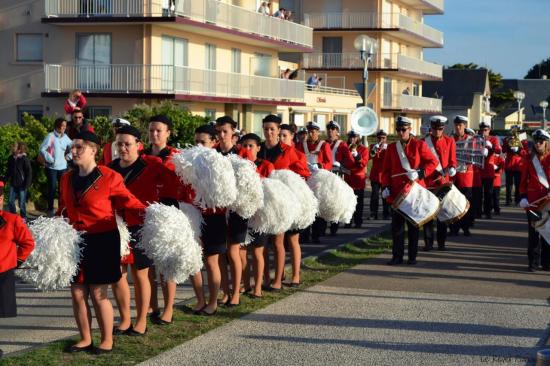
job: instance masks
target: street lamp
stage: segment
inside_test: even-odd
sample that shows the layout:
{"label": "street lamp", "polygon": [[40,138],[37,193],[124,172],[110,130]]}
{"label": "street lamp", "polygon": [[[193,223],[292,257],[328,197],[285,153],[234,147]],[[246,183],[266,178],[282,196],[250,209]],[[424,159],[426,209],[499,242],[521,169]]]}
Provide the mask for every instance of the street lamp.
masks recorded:
{"label": "street lamp", "polygon": [[522,125],[521,120],[521,104],[522,102],[525,98],[525,93],[521,91],[517,90],[519,91],[514,91],[513,95],[516,100],[518,104],[518,124],[520,127],[520,129]]}
{"label": "street lamp", "polygon": [[545,100],[544,100],[539,103],[539,106],[542,108],[543,112],[542,126],[545,131],[546,129],[546,110],[548,106],[549,103]]}
{"label": "street lamp", "polygon": [[368,88],[368,67],[371,62],[372,57],[376,52],[378,48],[378,44],[376,40],[372,38],[365,35],[358,35],[354,41],[354,48],[361,53],[360,54],[361,59],[364,63],[363,82],[364,80],[364,105],[367,106]]}

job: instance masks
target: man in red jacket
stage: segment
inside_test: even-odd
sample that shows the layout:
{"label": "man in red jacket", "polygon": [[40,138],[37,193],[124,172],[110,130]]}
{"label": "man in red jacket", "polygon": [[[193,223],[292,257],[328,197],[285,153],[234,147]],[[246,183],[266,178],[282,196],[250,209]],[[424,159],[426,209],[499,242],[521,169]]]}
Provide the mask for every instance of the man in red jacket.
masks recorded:
{"label": "man in red jacket", "polygon": [[[411,122],[407,117],[398,116],[395,123],[399,140],[389,145],[386,154],[383,166],[382,179],[383,190],[382,197],[387,199],[390,204],[411,181],[415,181],[420,185],[425,186],[423,178],[432,174],[437,166],[437,160],[424,141],[416,139],[410,136]],[[404,254],[405,218],[394,209],[392,215],[392,239],[393,243],[392,258],[387,265],[402,264]],[[416,226],[407,221],[408,233],[408,264],[412,265],[416,264],[419,230]],[[402,147],[404,155],[400,159],[397,143]],[[410,169],[406,169],[405,165],[410,165]]]}
{"label": "man in red jacket", "polygon": [[[1,318],[15,317],[17,315],[16,304],[16,293],[14,269],[26,260],[34,248],[34,242],[30,232],[20,216],[3,211],[0,203],[0,319]],[[3,203],[4,182],[0,181],[0,202]],[[0,350],[0,358],[2,355],[2,350]]]}
{"label": "man in red jacket", "polygon": [[[368,164],[369,156],[368,148],[361,144],[361,136],[353,130],[348,133],[348,142],[350,149],[350,154],[353,158],[353,161],[347,162],[345,168],[349,169],[349,174],[344,174],[344,179],[353,190],[357,198],[357,203],[353,218],[355,228],[360,228],[362,224],[363,218],[364,194],[366,182],[366,169]],[[352,225],[350,224],[345,226],[349,227]]]}
{"label": "man in red jacket", "polygon": [[[370,211],[370,219],[378,220],[378,212],[381,187],[381,178],[384,160],[388,145],[387,142],[387,133],[382,129],[377,132],[376,136],[378,141],[371,147],[369,156],[372,161],[372,165],[369,177],[371,184]],[[383,207],[383,219],[385,220],[389,219],[390,214],[389,209],[389,205],[385,199],[382,199]]]}
{"label": "man in red jacket", "polygon": [[484,121],[480,123],[480,132],[485,139],[485,145],[484,152],[485,160],[483,170],[482,168],[481,173],[483,192],[483,212],[488,220],[492,218],[493,188],[495,176],[494,162],[495,158],[495,154],[499,154],[503,151],[500,146],[498,138],[490,135],[491,129],[491,124]]}
{"label": "man in red jacket", "polygon": [[[444,129],[447,122],[447,118],[443,116],[434,116],[430,118],[430,132],[424,139],[432,152],[438,161],[436,169],[433,173],[426,177],[425,181],[428,189],[435,191],[444,185],[449,183],[452,178],[456,175],[456,168],[457,164],[456,157],[456,148],[454,139],[448,136],[444,135]],[[423,225],[424,231],[425,251],[433,250],[434,238],[433,220]],[[447,230],[447,225],[443,222],[437,220],[437,242],[439,250],[444,250]]]}
{"label": "man in red jacket", "polygon": [[[520,142],[521,146],[511,146],[510,143],[514,136],[509,136],[503,141],[502,152],[506,154],[505,162],[504,163],[506,191],[506,198],[505,205],[508,206],[512,203],[512,185],[514,188],[514,203],[517,205],[520,199],[519,194],[519,188],[521,177],[521,168],[523,157],[528,155],[528,149],[527,140],[522,141]],[[516,125],[511,127],[510,131],[511,135],[515,133],[519,134],[521,127]]]}

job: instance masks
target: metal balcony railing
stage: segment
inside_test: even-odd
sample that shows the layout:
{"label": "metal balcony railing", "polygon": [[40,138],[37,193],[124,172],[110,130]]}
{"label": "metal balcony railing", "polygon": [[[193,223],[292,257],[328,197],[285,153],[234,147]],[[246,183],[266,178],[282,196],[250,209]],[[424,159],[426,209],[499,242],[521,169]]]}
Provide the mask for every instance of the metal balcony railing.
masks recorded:
{"label": "metal balcony railing", "polygon": [[402,70],[420,75],[423,75],[431,78],[440,79],[442,78],[442,73],[443,67],[437,64],[424,61],[416,58],[400,54],[397,57],[398,68]]}
{"label": "metal balcony railing", "polygon": [[359,96],[358,92],[356,90],[337,88],[322,86],[316,86],[306,85],[306,91],[308,92],[333,95],[355,96]]}
{"label": "metal balcony railing", "polygon": [[[353,52],[349,53],[311,53],[303,55],[303,67],[307,69],[363,69],[364,65],[358,52]],[[374,55],[369,68],[384,69],[397,69],[397,54],[385,53],[379,53]]]}
{"label": "metal balcony railing", "polygon": [[402,94],[397,94],[391,95],[383,94],[383,109],[395,109],[407,111],[427,112],[434,113],[442,111],[442,99],[430,98],[418,96]]}
{"label": "metal balcony railing", "polygon": [[311,28],[294,22],[264,15],[252,10],[215,0],[176,0],[172,5],[170,1],[154,0],[45,0],[45,13],[47,18],[58,18],[129,17],[166,17],[183,16],[204,23],[213,24],[223,28],[232,29],[247,33],[308,47],[312,47],[313,41],[313,32]]}
{"label": "metal balcony railing", "polygon": [[106,93],[175,94],[184,94],[219,97],[268,100],[281,100],[303,102],[305,86],[303,81],[274,78],[191,68],[183,66],[158,65],[61,65],[45,64],[45,92],[68,92],[75,89],[80,89],[86,92]]}

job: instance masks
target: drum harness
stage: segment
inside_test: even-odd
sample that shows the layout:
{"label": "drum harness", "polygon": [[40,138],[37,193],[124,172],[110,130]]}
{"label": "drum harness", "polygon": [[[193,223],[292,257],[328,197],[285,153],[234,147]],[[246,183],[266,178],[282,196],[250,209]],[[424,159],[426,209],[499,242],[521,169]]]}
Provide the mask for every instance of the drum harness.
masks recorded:
{"label": "drum harness", "polygon": [[445,174],[445,173],[442,167],[439,156],[435,148],[432,140],[430,136],[426,136],[425,140],[429,148],[435,157],[438,163],[436,170],[442,175],[433,181],[436,181],[442,178]]}
{"label": "drum harness", "polygon": [[306,155],[307,159],[309,165],[317,164],[318,162],[318,155],[320,151],[320,150],[325,142],[324,140],[320,140],[317,145],[314,151],[312,152],[309,151],[306,140],[304,140],[303,143],[303,148]]}
{"label": "drum harness", "polygon": [[[535,155],[532,159],[532,162],[534,167],[537,174],[537,177],[540,183],[547,189],[549,189],[549,185],[546,174],[545,173],[541,165],[539,158]],[[533,210],[529,210],[529,212],[536,216],[538,218],[540,218],[540,215],[534,211]],[[537,206],[532,204],[531,202],[530,206]]]}
{"label": "drum harness", "polygon": [[[339,147],[342,142],[341,140],[337,140],[334,145],[331,149],[332,153],[332,160],[334,165],[334,162],[337,162],[336,157],[337,151]],[[343,174],[350,175],[351,171],[341,166],[341,165],[336,168],[335,168],[333,164],[333,172],[338,175]]]}

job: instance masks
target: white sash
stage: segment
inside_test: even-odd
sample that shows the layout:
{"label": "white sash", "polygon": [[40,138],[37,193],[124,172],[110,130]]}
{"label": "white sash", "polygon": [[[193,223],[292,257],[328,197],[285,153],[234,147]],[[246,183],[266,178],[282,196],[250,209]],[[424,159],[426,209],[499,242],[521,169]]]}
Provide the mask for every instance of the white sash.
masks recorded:
{"label": "white sash", "polygon": [[332,148],[332,159],[334,163],[336,160],[336,155],[338,148],[340,145],[342,141],[338,139]]}
{"label": "white sash", "polygon": [[402,168],[407,172],[411,172],[412,170],[409,162],[407,157],[404,152],[403,145],[402,147],[401,141],[397,141],[396,143],[396,147]]}
{"label": "white sash", "polygon": [[547,178],[547,177],[540,163],[540,161],[536,155],[535,155],[532,160],[533,165],[537,174],[538,179],[541,184],[547,189],[549,188],[549,184]]}
{"label": "white sash", "polygon": [[440,159],[436,150],[433,144],[433,142],[430,135],[425,138],[425,140],[429,148],[432,152],[434,156],[435,156],[438,163],[438,165],[436,168],[436,170],[442,174],[443,173],[443,169],[441,164]]}
{"label": "white sash", "polygon": [[318,146],[317,144],[316,148],[313,153],[310,152],[307,145],[307,141],[305,139],[303,142],[303,148],[306,155],[307,160],[309,164],[317,164],[318,162],[318,155],[320,151],[320,150],[325,142],[324,140],[319,141]]}
{"label": "white sash", "polygon": [[111,160],[114,160],[118,158],[119,156],[118,150],[116,144],[115,140],[111,145]]}

